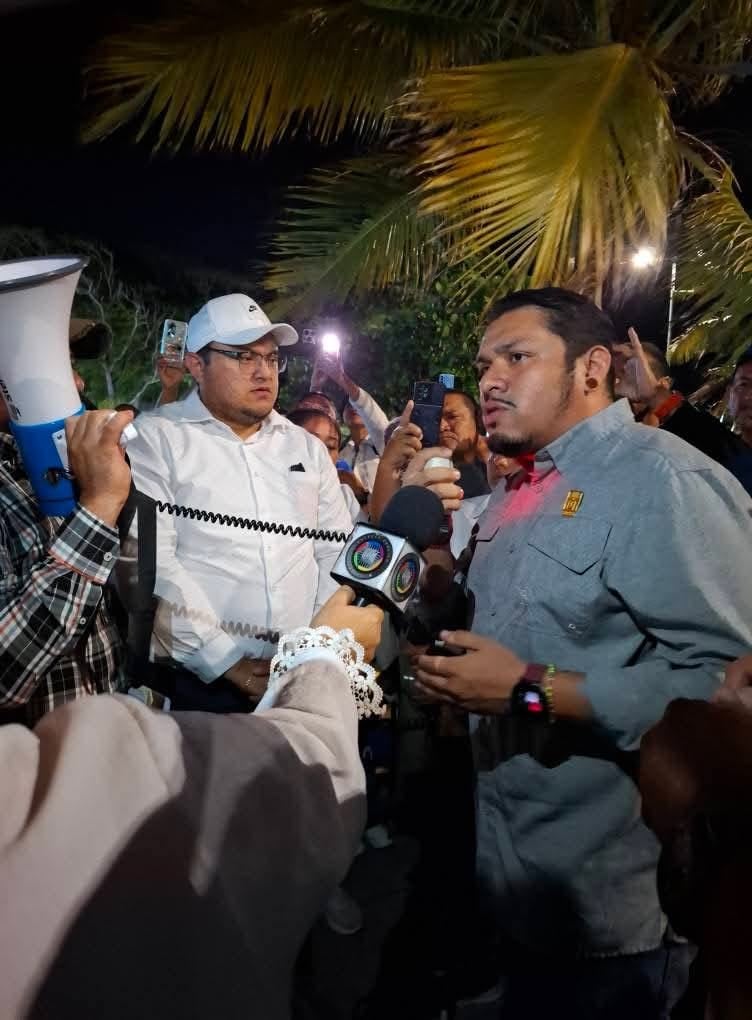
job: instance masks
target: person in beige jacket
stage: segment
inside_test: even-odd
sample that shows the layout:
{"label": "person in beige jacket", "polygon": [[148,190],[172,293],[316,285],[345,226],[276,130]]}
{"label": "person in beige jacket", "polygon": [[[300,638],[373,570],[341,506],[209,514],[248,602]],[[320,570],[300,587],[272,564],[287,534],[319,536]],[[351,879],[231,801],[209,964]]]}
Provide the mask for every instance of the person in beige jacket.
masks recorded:
{"label": "person in beige jacket", "polygon": [[357,748],[357,711],[350,684],[362,698],[368,669],[353,663],[353,631],[369,657],[379,638],[381,611],[349,607],[353,592],[340,588],[308,628],[285,642],[264,703],[253,716],[154,712],[133,697],[108,695],[67,704],[44,717],[33,732],[14,724],[0,730],[0,1018],[129,1018],[206,1018],[275,1020],[289,1016],[292,967],[306,932],[349,866],[365,821],[364,779]]}

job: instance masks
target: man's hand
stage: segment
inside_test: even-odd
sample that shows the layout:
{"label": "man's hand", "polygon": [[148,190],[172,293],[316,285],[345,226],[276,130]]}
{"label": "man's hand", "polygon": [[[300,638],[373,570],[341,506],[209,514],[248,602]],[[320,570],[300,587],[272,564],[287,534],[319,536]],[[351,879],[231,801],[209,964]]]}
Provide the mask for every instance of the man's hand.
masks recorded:
{"label": "man's hand", "polygon": [[651,366],[635,328],[628,328],[629,344],[616,345],[615,351],[623,357],[623,366],[618,384],[618,395],[632,401],[657,407],[668,395],[668,390],[661,386]]}
{"label": "man's hand", "polygon": [[501,714],[506,711],[512,690],[525,671],[526,664],[508,649],[492,640],[467,631],[441,632],[442,641],[455,648],[465,650],[465,655],[445,656],[420,655],[417,660],[416,693],[429,699],[448,703],[458,708],[480,714]]}
{"label": "man's hand", "polygon": [[341,388],[344,389],[345,375],[340,356],[339,354],[334,354],[320,353],[316,360],[316,367],[323,375],[331,380]]}
{"label": "man's hand", "polygon": [[340,483],[350,487],[361,506],[365,505],[368,501],[369,494],[358,478],[351,470],[338,470],[338,475]]}
{"label": "man's hand", "polygon": [[461,473],[452,466],[447,468],[439,467],[427,469],[426,464],[431,458],[438,457],[451,460],[451,451],[445,448],[426,448],[415,454],[402,475],[402,486],[419,485],[432,491],[441,501],[445,512],[458,510],[464,495],[463,491],[456,483]]}
{"label": "man's hand", "polygon": [[502,479],[514,474],[520,470],[520,463],[513,458],[509,458],[499,454],[490,454],[486,462],[486,472],[488,485],[493,490]]}
{"label": "man's hand", "polygon": [[70,469],[79,484],[79,504],[113,528],[129,495],[131,475],[119,440],[124,427],[134,419],[131,411],[116,412],[105,410],[83,412],[85,413],[67,419],[65,423]]}
{"label": "man's hand", "polygon": [[741,704],[748,708],[752,708],[752,655],[748,655],[729,664],[726,669],[724,683],[713,696],[712,701],[719,704]]}
{"label": "man's hand", "polygon": [[258,701],[266,691],[269,679],[271,659],[255,659],[243,657],[222,675],[227,679],[252,701]]}
{"label": "man's hand", "polygon": [[161,384],[162,392],[161,397],[163,402],[173,402],[177,397],[181,383],[186,373],[186,370],[183,363],[176,365],[172,363],[166,358],[162,356],[157,359],[156,366],[156,372]]}
{"label": "man's hand", "polygon": [[377,523],[390,499],[400,489],[402,472],[413,457],[420,451],[422,433],[419,427],[411,423],[410,418],[414,405],[413,401],[409,399],[400,417],[400,422],[386,446],[379,463],[372,490],[370,502],[370,514],[372,522]]}
{"label": "man's hand", "polygon": [[384,615],[383,611],[376,606],[356,607],[351,604],[355,599],[355,592],[347,586],[341,586],[330,598],[319,611],[311,623],[311,627],[327,626],[337,631],[348,629],[352,630],[356,641],[363,646],[365,660],[371,661],[379,644]]}
{"label": "man's hand", "polygon": [[412,459],[421,449],[422,430],[410,420],[414,402],[410,399],[401,413],[399,425],[395,429],[387,445],[381,458],[380,464],[398,478]]}
{"label": "man's hand", "polygon": [[322,354],[317,357],[315,372],[331,380],[348,395],[349,399],[357,401],[360,395],[359,387],[346,374],[343,367],[340,354]]}

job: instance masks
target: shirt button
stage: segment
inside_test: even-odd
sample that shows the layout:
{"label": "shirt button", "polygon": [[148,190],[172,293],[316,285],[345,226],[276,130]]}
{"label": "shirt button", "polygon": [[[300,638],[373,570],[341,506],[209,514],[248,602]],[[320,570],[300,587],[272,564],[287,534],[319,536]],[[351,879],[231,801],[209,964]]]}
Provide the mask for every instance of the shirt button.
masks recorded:
{"label": "shirt button", "polygon": [[80,619],[79,623],[79,627],[85,626],[87,622],[87,617],[83,616]]}
{"label": "shirt button", "polygon": [[105,562],[109,562],[113,558],[113,554],[111,552],[107,552],[104,554],[104,558]]}
{"label": "shirt button", "polygon": [[568,624],[568,629],[571,631],[577,631],[577,625],[573,623],[569,623],[571,624]]}

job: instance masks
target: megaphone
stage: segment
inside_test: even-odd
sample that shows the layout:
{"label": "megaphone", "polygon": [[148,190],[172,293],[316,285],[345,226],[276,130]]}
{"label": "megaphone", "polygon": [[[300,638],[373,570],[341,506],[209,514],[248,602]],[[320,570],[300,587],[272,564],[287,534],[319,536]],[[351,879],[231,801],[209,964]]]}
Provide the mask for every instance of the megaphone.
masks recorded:
{"label": "megaphone", "polygon": [[0,391],[8,407],[11,431],[18,445],[26,471],[43,513],[50,516],[65,516],[75,508],[76,502],[68,466],[64,427],[65,418],[84,412],[84,408],[72,375],[69,350],[69,322],[74,293],[81,272],[89,260],[74,256],[44,256],[0,262]]}

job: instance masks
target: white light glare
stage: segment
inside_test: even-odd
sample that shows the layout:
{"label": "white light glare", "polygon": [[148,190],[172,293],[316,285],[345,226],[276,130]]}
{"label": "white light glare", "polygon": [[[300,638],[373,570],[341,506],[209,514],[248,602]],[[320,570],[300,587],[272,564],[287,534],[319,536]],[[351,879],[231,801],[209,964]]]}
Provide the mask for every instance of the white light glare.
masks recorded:
{"label": "white light glare", "polygon": [[339,354],[341,346],[340,336],[333,332],[325,332],[321,338],[321,345],[322,349],[325,354]]}
{"label": "white light glare", "polygon": [[653,248],[645,246],[638,249],[632,256],[631,260],[633,266],[637,269],[644,269],[655,265],[658,260],[657,254]]}

